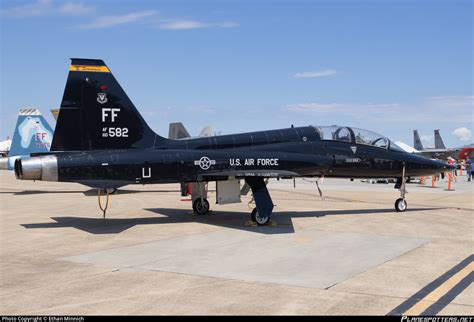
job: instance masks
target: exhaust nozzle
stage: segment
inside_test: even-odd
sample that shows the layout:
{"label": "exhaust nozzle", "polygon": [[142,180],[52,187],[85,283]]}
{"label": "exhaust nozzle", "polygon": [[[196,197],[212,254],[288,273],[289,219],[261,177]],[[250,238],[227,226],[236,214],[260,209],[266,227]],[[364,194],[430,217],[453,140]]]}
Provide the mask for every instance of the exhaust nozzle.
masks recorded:
{"label": "exhaust nozzle", "polygon": [[19,159],[15,160],[14,169],[16,178],[22,180],[33,180],[54,181],[58,181],[58,171],[57,160],[56,156],[50,155],[45,156],[34,157]]}

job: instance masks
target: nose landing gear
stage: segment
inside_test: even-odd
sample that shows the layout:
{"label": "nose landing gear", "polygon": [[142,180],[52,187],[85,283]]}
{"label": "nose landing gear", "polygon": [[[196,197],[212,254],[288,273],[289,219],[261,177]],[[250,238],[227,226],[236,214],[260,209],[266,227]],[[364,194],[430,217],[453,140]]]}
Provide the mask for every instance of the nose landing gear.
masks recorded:
{"label": "nose landing gear", "polygon": [[396,189],[398,185],[399,187],[401,198],[398,198],[395,202],[395,210],[398,212],[404,212],[407,208],[407,203],[405,199],[406,189],[406,184],[405,171],[406,165],[407,164],[403,163],[402,174],[401,181],[400,185],[397,181],[396,185]]}
{"label": "nose landing gear", "polygon": [[397,212],[404,212],[407,208],[407,204],[406,200],[402,198],[398,198],[395,202],[395,208]]}

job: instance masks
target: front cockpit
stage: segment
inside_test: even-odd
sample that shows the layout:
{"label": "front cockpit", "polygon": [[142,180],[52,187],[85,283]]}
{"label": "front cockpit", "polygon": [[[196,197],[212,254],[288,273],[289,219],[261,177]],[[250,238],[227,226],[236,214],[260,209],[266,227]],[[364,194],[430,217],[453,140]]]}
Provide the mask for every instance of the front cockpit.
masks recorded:
{"label": "front cockpit", "polygon": [[321,140],[336,141],[367,145],[383,149],[388,149],[401,152],[405,152],[401,148],[387,138],[377,133],[370,131],[362,129],[351,127],[345,127],[333,125],[334,126],[313,126],[316,132],[319,136]]}

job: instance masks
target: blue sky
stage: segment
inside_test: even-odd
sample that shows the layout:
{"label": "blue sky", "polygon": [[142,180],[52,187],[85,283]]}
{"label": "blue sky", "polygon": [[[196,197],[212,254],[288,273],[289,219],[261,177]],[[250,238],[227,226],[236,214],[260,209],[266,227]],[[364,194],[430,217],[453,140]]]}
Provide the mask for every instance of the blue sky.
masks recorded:
{"label": "blue sky", "polygon": [[382,1],[342,1],[243,1],[62,1],[46,0],[10,1],[2,0],[1,5],[1,117],[0,138],[11,137],[18,107],[38,107],[52,124],[49,108],[59,107],[67,76],[70,57],[103,58],[152,129],[167,136],[169,122],[182,121],[192,135],[197,135],[202,127],[209,124],[222,134],[305,125],[348,125],[377,131],[393,139],[412,144],[412,129],[418,129],[426,146],[433,143],[433,129],[439,129],[447,146],[458,146],[471,143],[473,126],[473,1]]}

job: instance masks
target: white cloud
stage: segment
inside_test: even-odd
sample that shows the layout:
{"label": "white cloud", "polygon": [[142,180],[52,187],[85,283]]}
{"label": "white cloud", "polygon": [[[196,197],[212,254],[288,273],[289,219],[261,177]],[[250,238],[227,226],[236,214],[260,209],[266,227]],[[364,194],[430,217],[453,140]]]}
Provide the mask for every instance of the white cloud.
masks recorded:
{"label": "white cloud", "polygon": [[315,71],[311,71],[299,72],[295,74],[294,73],[294,78],[313,78],[320,77],[331,76],[339,73],[335,70],[331,69],[325,69],[327,70]]}
{"label": "white cloud", "polygon": [[[3,9],[0,10],[0,16],[5,17],[18,18],[59,15],[63,16],[80,15],[84,15],[96,12],[96,6],[73,0],[66,1],[54,0],[36,0],[32,2]],[[148,17],[154,16],[158,13],[153,10],[146,10],[117,15],[112,15],[100,16],[89,22],[74,27],[80,29],[98,29],[114,27],[116,26],[144,21]],[[206,22],[193,20],[173,19],[162,19],[156,22],[148,21],[150,27],[168,30],[185,30],[209,28],[234,28],[240,25],[235,22]]]}
{"label": "white cloud", "polygon": [[455,136],[460,140],[464,142],[470,141],[471,137],[471,130],[465,127],[461,127],[456,129],[451,133]]}
{"label": "white cloud", "polygon": [[81,15],[95,12],[95,6],[88,5],[82,4],[84,3],[71,2],[67,2],[58,7],[57,11],[62,14],[67,15]]}
{"label": "white cloud", "polygon": [[473,108],[474,106],[474,96],[438,96],[434,97],[430,97],[427,99],[429,103],[435,106],[437,106],[445,108],[467,108],[465,107]]}
{"label": "white cloud", "polygon": [[336,116],[344,115],[360,119],[365,118],[373,120],[378,120],[383,118],[385,122],[427,122],[444,124],[449,123],[461,123],[466,124],[466,122],[473,123],[474,100],[474,96],[440,96],[426,98],[418,102],[402,103],[357,103],[349,102],[345,103],[337,102],[326,103],[316,102],[286,105],[285,110],[295,112],[301,112],[309,114],[328,114],[332,113]]}
{"label": "white cloud", "polygon": [[55,1],[51,0],[37,0],[34,2],[25,4],[4,9],[1,10],[1,15],[6,17],[17,18],[51,15],[82,15],[90,13],[95,12],[96,7],[92,5],[87,5],[83,3],[79,2],[75,2],[69,1],[58,5]]}
{"label": "white cloud", "polygon": [[192,20],[177,20],[173,21],[161,22],[157,24],[158,29],[179,30],[201,29],[204,28],[231,28],[238,27],[240,24],[233,22],[221,22],[211,23]]}
{"label": "white cloud", "polygon": [[319,112],[336,111],[340,111],[345,109],[345,106],[343,104],[327,103],[300,103],[302,104],[297,104],[287,105],[287,110],[291,111],[302,112]]}
{"label": "white cloud", "polygon": [[287,105],[285,109],[288,111],[297,112],[313,115],[327,115],[332,114],[338,117],[343,115],[359,119],[379,119],[385,117],[392,117],[396,114],[400,104],[394,103],[314,103],[309,103],[293,104]]}
{"label": "white cloud", "polygon": [[142,20],[147,17],[154,16],[157,12],[151,10],[147,11],[134,12],[130,13],[121,15],[102,16],[97,18],[89,23],[76,26],[80,29],[99,29],[108,28],[124,24],[134,23]]}

